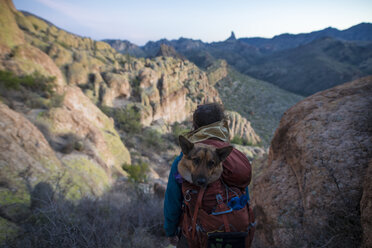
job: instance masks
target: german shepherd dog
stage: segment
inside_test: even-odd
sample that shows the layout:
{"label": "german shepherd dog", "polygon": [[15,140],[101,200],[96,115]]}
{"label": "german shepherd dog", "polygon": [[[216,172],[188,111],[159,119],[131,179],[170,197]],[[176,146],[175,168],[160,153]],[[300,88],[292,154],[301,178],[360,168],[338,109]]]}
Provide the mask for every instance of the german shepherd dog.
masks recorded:
{"label": "german shepherd dog", "polygon": [[190,183],[205,188],[209,184],[219,179],[223,171],[223,167],[222,162],[226,159],[233,149],[232,145],[220,148],[217,148],[213,146],[199,143],[194,144],[182,136],[179,136],[179,141],[182,151],[184,155],[179,163],[178,168],[178,172],[184,179]]}

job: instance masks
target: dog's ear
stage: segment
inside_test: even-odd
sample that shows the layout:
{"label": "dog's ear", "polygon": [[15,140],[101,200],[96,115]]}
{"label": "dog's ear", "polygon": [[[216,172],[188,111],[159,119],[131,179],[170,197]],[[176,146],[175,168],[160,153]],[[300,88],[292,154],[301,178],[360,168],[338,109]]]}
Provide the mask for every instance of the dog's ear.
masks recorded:
{"label": "dog's ear", "polygon": [[183,154],[188,155],[191,150],[193,149],[194,145],[194,144],[189,141],[189,140],[184,137],[180,135],[179,137],[179,141],[181,149],[183,153]]}
{"label": "dog's ear", "polygon": [[216,153],[217,153],[219,157],[221,162],[222,162],[228,157],[231,152],[232,152],[233,148],[232,146],[225,146],[227,147],[218,148],[216,149]]}

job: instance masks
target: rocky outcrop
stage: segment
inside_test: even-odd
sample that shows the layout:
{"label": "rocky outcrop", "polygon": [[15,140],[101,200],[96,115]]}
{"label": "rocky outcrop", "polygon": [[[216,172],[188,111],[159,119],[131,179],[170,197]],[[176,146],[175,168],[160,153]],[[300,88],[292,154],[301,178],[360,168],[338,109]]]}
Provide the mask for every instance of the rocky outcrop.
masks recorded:
{"label": "rocky outcrop", "polygon": [[[18,25],[22,27],[29,41],[40,49],[46,52],[60,68],[69,84],[80,86],[88,97],[96,103],[116,108],[125,108],[128,103],[134,103],[140,111],[142,124],[146,126],[162,118],[166,123],[181,122],[190,116],[192,111],[198,104],[206,102],[221,102],[217,91],[210,83],[206,73],[190,62],[179,59],[171,48],[163,46],[161,56],[153,59],[139,59],[118,53],[108,44],[77,36],[57,28],[53,25],[31,15],[24,15],[23,18],[18,18]],[[39,28],[31,29],[32,25]]]}
{"label": "rocky outcrop", "polygon": [[372,213],[372,180],[371,182],[372,174],[372,160],[371,158],[367,170],[364,176],[363,190],[363,194],[362,199],[360,205],[361,219],[361,223],[363,230],[363,238],[362,247],[365,248],[372,247],[372,217],[371,219]]}
{"label": "rocky outcrop", "polygon": [[[30,191],[34,185],[41,181],[49,183],[56,187],[61,187],[57,190],[65,190],[66,196],[71,198],[80,197],[82,194],[103,193],[104,188],[108,185],[108,175],[98,180],[91,176],[91,181],[85,180],[86,175],[61,161],[44,136],[31,122],[22,115],[10,109],[5,105],[0,102],[0,127],[0,164],[1,168],[0,181],[2,186],[0,193],[1,203],[2,207],[10,206],[15,203],[23,203],[28,204]],[[94,170],[96,167],[88,167],[84,170]]]}
{"label": "rocky outcrop", "polygon": [[206,102],[221,102],[218,92],[209,84],[208,79],[205,73],[199,69],[193,64],[187,61],[183,61],[169,57],[158,57],[151,61],[149,60],[145,63],[145,68],[141,69],[138,76],[139,84],[142,90],[141,97],[141,101],[145,111],[142,111],[142,123],[147,126],[152,122],[163,118],[167,123],[181,122],[189,117],[198,104]]}
{"label": "rocky outcrop", "polygon": [[259,144],[261,141],[260,137],[259,137],[251,126],[251,124],[248,120],[243,117],[238,113],[233,111],[226,111],[226,114],[228,118],[229,122],[230,134],[231,138],[233,138],[237,137],[245,141],[249,144],[254,146],[255,145]]}
{"label": "rocky outcrop", "polygon": [[101,103],[106,106],[114,107],[118,107],[125,106],[125,99],[128,99],[131,95],[131,86],[129,82],[129,79],[128,74],[122,74],[110,73],[111,72],[103,74],[103,78],[106,83],[107,87],[101,88],[103,89],[101,93],[102,94],[102,98]]}
{"label": "rocky outcrop", "polygon": [[[272,141],[267,164],[263,165],[260,172],[253,181],[252,201],[258,220],[258,224],[254,242],[255,247],[358,247],[361,243],[362,225],[365,235],[369,235],[371,217],[369,192],[368,190],[370,178],[366,177],[368,161],[372,156],[372,113],[372,77],[368,77],[351,82],[311,96],[302,101],[287,111],[283,117]],[[370,244],[369,238],[365,236],[365,243]],[[361,202],[362,193],[364,197]]]}
{"label": "rocky outcrop", "polygon": [[1,32],[0,41],[0,51],[2,55],[10,52],[11,48],[24,42],[24,37],[22,31],[18,28],[14,14],[16,10],[11,0],[0,0],[0,34]]}
{"label": "rocky outcrop", "polygon": [[155,55],[158,56],[171,57],[181,59],[185,59],[185,57],[177,53],[174,47],[166,45],[167,44],[161,44],[158,53]]}
{"label": "rocky outcrop", "polygon": [[225,60],[217,60],[219,61],[215,61],[212,65],[207,68],[207,73],[209,82],[213,85],[214,85],[218,82],[224,78],[226,78],[228,74],[227,64]]}
{"label": "rocky outcrop", "polygon": [[85,154],[86,154],[110,175],[114,173],[119,174],[124,174],[121,166],[125,163],[130,164],[130,155],[128,151],[121,141],[119,135],[115,130],[113,120],[104,115],[83,93],[80,88],[74,87],[66,87],[64,94],[63,108],[52,109],[45,118],[50,124],[50,127],[54,134],[59,135],[67,133],[72,133],[83,139],[85,143]]}

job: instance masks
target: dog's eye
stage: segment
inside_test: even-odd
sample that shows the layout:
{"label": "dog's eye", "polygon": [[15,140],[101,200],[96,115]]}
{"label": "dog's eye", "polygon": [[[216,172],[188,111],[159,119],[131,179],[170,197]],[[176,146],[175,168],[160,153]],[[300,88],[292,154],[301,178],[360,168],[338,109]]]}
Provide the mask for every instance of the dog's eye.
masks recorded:
{"label": "dog's eye", "polygon": [[215,162],[213,161],[208,161],[207,166],[209,167],[213,167],[215,164]]}
{"label": "dog's eye", "polygon": [[191,160],[193,161],[194,164],[199,164],[200,160],[199,158],[195,158]]}

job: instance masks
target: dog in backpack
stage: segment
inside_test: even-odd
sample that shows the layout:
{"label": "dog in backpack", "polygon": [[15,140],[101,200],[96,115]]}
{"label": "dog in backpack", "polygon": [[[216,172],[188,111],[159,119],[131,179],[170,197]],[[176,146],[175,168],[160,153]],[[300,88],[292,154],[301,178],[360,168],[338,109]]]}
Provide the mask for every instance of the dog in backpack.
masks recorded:
{"label": "dog in backpack", "polygon": [[178,166],[178,171],[181,176],[190,183],[205,188],[209,184],[219,179],[223,171],[223,167],[222,163],[229,155],[233,149],[232,145],[220,148],[217,148],[213,146],[199,143],[195,144],[189,141],[185,137],[181,136],[179,138],[181,149],[184,155],[181,160]]}

